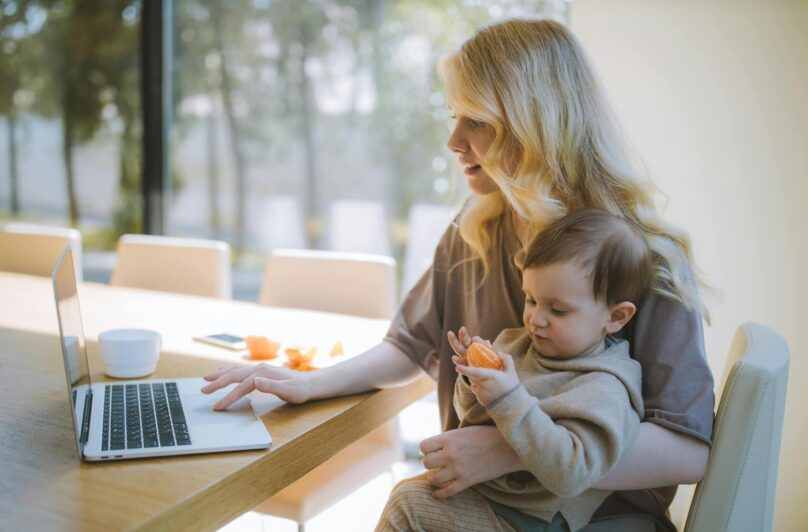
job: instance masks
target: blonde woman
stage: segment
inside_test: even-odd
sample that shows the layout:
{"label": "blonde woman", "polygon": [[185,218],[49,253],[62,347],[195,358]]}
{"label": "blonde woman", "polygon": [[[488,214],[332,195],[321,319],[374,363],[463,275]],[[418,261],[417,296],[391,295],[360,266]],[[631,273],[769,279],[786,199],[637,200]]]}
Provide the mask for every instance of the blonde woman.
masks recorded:
{"label": "blonde woman", "polygon": [[517,261],[524,248],[546,225],[576,208],[599,208],[622,218],[644,230],[655,257],[653,293],[639,305],[635,319],[623,330],[642,369],[645,414],[636,442],[595,487],[616,492],[601,506],[587,530],[674,530],[665,514],[678,484],[695,483],[704,475],[713,424],[713,382],[704,351],[702,316],[706,316],[686,234],[660,219],[653,204],[653,187],[632,167],[608,107],[580,45],[563,25],[547,20],[508,20],[481,29],[441,65],[451,111],[456,122],[447,146],[457,155],[473,194],[453,225],[448,228],[437,248],[432,267],[406,297],[384,340],[365,354],[328,369],[302,374],[269,365],[223,369],[205,376],[211,383],[202,390],[209,392],[240,382],[216,407],[222,409],[255,388],[296,403],[410,382],[424,370],[437,380],[443,433],[423,441],[420,446],[434,499],[443,499],[438,514],[446,514],[455,529],[509,528],[501,515],[463,499],[466,488],[525,468],[494,426],[460,428],[451,402],[456,375],[447,333],[464,325],[475,335],[491,339],[504,329],[520,326],[524,298]]}

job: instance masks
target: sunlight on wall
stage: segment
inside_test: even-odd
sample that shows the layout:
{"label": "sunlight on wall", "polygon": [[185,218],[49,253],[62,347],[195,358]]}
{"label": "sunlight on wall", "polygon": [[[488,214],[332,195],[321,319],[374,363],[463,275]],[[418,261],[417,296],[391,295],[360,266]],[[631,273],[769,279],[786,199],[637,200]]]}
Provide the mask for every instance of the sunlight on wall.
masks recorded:
{"label": "sunlight on wall", "polygon": [[808,521],[807,490],[808,460],[800,442],[808,441],[808,428],[805,423],[808,373],[804,303],[808,298],[806,223],[804,218],[808,204],[808,30],[808,4],[786,1],[763,3],[745,1],[709,3],[578,0],[571,13],[572,27],[589,53],[634,148],[640,153],[652,178],[669,197],[666,216],[689,231],[694,241],[698,264],[719,295],[710,302],[714,324],[706,330],[708,356],[717,381],[721,379],[724,361],[736,327],[746,321],[757,321],[772,327],[786,337],[791,349],[791,365],[774,524],[774,530],[798,530]]}

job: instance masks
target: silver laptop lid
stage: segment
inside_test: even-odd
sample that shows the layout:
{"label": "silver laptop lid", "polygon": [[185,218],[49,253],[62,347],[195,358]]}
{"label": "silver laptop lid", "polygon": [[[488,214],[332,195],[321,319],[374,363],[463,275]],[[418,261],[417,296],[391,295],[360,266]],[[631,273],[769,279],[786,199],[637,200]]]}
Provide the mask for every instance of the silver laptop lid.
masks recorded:
{"label": "silver laptop lid", "polygon": [[[91,383],[77,290],[77,282],[71,247],[67,244],[53,270],[52,275],[57,315],[58,320],[71,414],[74,422],[76,440],[79,456],[83,456],[86,428],[89,423],[89,416]],[[77,402],[85,406],[81,418],[75,407]]]}

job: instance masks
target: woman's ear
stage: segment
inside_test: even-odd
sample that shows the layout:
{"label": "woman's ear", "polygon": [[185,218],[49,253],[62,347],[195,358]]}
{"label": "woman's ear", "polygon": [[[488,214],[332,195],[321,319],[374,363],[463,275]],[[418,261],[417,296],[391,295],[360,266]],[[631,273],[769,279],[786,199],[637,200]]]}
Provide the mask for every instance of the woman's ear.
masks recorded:
{"label": "woman's ear", "polygon": [[608,334],[613,334],[621,330],[630,320],[636,314],[636,307],[633,303],[626,301],[612,305],[609,309],[609,320],[606,325],[605,329]]}

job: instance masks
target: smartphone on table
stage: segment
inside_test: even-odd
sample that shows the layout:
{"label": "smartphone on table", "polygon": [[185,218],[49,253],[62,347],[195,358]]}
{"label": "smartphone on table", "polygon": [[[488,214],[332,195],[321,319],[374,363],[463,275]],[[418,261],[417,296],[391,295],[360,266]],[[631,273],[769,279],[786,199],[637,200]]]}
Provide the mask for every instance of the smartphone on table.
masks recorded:
{"label": "smartphone on table", "polygon": [[238,351],[247,349],[244,337],[229,333],[223,333],[225,332],[203,336],[196,337],[192,338],[197,341],[202,342],[227,349]]}

